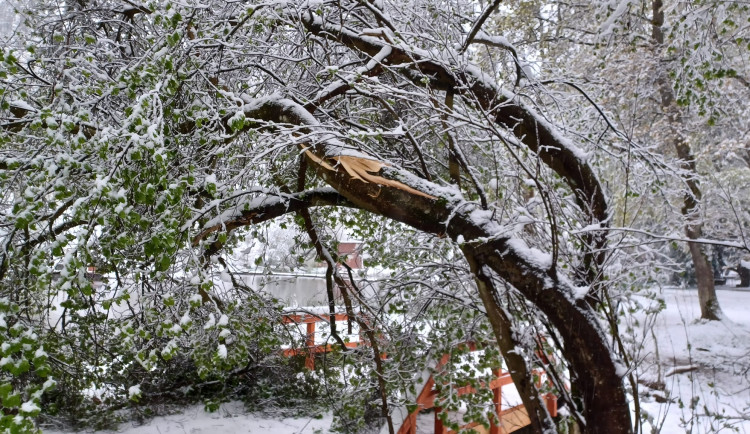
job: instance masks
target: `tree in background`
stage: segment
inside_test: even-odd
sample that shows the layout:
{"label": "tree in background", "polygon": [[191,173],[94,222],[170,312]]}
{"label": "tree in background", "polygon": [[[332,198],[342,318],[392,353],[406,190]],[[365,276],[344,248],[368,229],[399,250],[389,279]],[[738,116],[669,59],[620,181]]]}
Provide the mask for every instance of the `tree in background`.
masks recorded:
{"label": "tree in background", "polygon": [[[626,2],[593,2],[587,5],[572,5],[556,2],[520,2],[529,17],[514,41],[519,52],[525,52],[544,81],[561,89],[575,87],[598,105],[598,113],[616,133],[614,142],[603,142],[601,136],[579,130],[582,136],[599,142],[607,153],[620,156],[621,162],[610,163],[613,184],[625,179],[624,194],[614,194],[616,225],[645,230],[658,239],[685,239],[698,284],[703,319],[719,319],[720,313],[714,287],[707,237],[717,244],[746,250],[747,216],[740,205],[747,195],[734,190],[745,172],[739,164],[746,154],[746,132],[742,129],[744,105],[736,102],[747,94],[747,28],[735,20],[746,11],[747,5],[736,2]],[[567,120],[573,126],[577,117],[592,118],[586,109],[569,109]],[[515,22],[511,11],[501,22],[505,27]],[[684,238],[673,232],[678,223],[684,227]],[[645,165],[630,164],[634,160],[641,160]],[[560,76],[566,79],[544,79]],[[532,53],[536,46],[544,48]]]}

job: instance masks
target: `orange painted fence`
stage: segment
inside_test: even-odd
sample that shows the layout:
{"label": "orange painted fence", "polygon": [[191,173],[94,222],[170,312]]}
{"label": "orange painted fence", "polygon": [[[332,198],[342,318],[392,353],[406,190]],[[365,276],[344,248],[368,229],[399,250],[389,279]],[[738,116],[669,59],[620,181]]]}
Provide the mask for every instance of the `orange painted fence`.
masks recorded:
{"label": "orange painted fence", "polygon": [[[519,405],[508,409],[502,410],[501,404],[502,400],[502,387],[513,383],[509,373],[495,370],[495,377],[490,383],[489,387],[493,392],[493,402],[496,414],[500,420],[500,426],[492,423],[488,432],[492,434],[506,434],[529,425],[530,421],[523,405]],[[434,408],[434,433],[439,434],[448,434],[454,432],[447,429],[440,418],[441,408],[435,406],[435,399],[438,393],[435,387],[434,379],[431,375],[417,398],[417,409],[410,414],[398,430],[398,434],[417,434],[417,417],[420,411]],[[557,415],[557,397],[550,393],[543,396],[548,410],[553,417]],[[456,392],[459,396],[476,392],[471,386],[460,387]],[[460,427],[464,429],[474,428],[481,432],[486,432],[479,423],[475,422]]]}
{"label": "orange painted fence", "polygon": [[[315,345],[315,340],[316,324],[319,322],[328,323],[330,316],[328,315],[300,314],[288,314],[283,316],[283,324],[306,324],[306,339],[304,348],[294,348],[283,350],[283,355],[287,357],[296,356],[302,354],[306,354],[305,363],[305,367],[313,371],[315,366],[314,358],[315,354],[331,351],[335,346],[328,344]],[[348,321],[348,315],[343,313],[334,315],[336,321]],[[356,342],[349,342],[345,343],[347,348],[355,348],[359,346],[363,339]]]}
{"label": "orange painted fence", "polygon": [[[489,387],[493,392],[493,404],[501,424],[491,423],[489,431],[476,421],[460,427],[462,429],[473,429],[479,433],[500,434],[509,434],[530,424],[530,420],[523,404],[504,410],[502,408],[502,386],[513,384],[510,374],[497,369],[493,371],[494,379],[490,382]],[[434,378],[431,374],[416,399],[417,408],[405,419],[397,434],[417,434],[417,417],[420,411],[434,408],[434,434],[447,434],[455,432],[447,429],[440,418],[441,408],[435,406],[435,399],[438,393]],[[557,416],[557,397],[551,393],[543,395],[547,409],[552,417]],[[469,385],[456,389],[458,396],[475,392],[474,388]],[[447,353],[441,359],[435,368],[436,371],[446,365],[450,357]],[[471,352],[478,350],[472,341],[466,344]],[[541,387],[541,375],[543,371],[535,371],[539,379],[537,387]]]}
{"label": "orange painted fence", "polygon": [[[496,368],[494,372],[494,379],[488,384],[493,393],[493,403],[500,422],[499,426],[493,423],[487,431],[477,422],[461,426],[462,429],[473,429],[478,432],[489,432],[489,434],[508,434],[531,424],[523,404],[502,411],[502,387],[513,383],[509,373]],[[283,317],[283,324],[306,324],[306,339],[304,348],[294,348],[283,350],[283,355],[288,357],[306,354],[305,365],[308,369],[314,370],[314,356],[319,353],[331,351],[335,346],[328,344],[315,345],[316,324],[320,322],[328,323],[330,315],[300,314],[288,314]],[[439,416],[442,410],[434,405],[437,392],[432,374],[416,398],[417,408],[406,417],[397,434],[417,434],[417,416],[422,410],[434,409],[434,433],[439,434],[453,433],[446,428]],[[554,417],[557,415],[557,397],[551,393],[543,395],[549,414]],[[457,389],[456,394],[461,395],[476,392],[472,386],[465,386]],[[439,369],[446,365],[449,359],[449,355],[445,354],[434,369]],[[342,322],[349,320],[347,313],[335,314],[335,320]],[[355,348],[363,343],[361,337],[359,341],[346,343],[346,347]],[[476,346],[471,342],[466,344],[472,352],[477,350]],[[536,371],[540,379],[544,371]],[[541,383],[536,386],[541,387]]]}

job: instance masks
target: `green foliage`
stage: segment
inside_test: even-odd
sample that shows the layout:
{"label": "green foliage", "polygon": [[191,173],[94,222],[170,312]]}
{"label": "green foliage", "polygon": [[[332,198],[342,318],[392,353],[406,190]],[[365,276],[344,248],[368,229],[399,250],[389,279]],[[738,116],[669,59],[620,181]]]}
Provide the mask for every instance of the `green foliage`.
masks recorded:
{"label": "green foliage", "polygon": [[[444,354],[450,354],[450,370],[434,372],[440,386],[439,404],[448,410],[468,407],[467,418],[489,424],[486,370],[501,364],[462,252],[445,235],[456,221],[449,215],[430,236],[371,211],[397,215],[406,203],[375,205],[338,199],[336,206],[309,209],[320,246],[310,239],[305,219],[298,212],[274,223],[255,224],[272,213],[263,207],[300,205],[296,192],[327,186],[304,153],[330,142],[338,153],[364,154],[384,163],[394,182],[433,183],[436,214],[452,206],[457,214],[484,196],[487,208],[463,217],[517,243],[530,255],[577,285],[594,224],[570,183],[540,160],[541,152],[519,142],[533,132],[495,122],[498,113],[485,111],[469,92],[476,87],[507,84],[508,93],[488,104],[520,101],[538,109],[537,126],[559,125],[574,158],[613,178],[602,184],[612,198],[611,225],[667,231],[674,223],[660,206],[676,207],[669,173],[679,164],[655,157],[663,150],[633,146],[632,137],[658,142],[665,130],[648,104],[660,98],[656,89],[628,85],[668,79],[682,110],[717,126],[745,117],[726,90],[742,77],[747,44],[742,4],[686,3],[669,10],[665,46],[643,48],[652,28],[636,3],[623,2],[624,12],[599,3],[575,5],[531,0],[509,1],[491,15],[485,29],[519,45],[514,54],[495,45],[456,53],[478,8],[475,2],[428,3],[392,15],[394,31],[372,12],[381,2],[345,2],[349,12],[339,10],[340,3],[247,6],[239,2],[151,2],[140,7],[36,1],[22,43],[0,49],[0,190],[0,336],[0,397],[4,411],[0,429],[29,431],[40,412],[94,427],[109,426],[124,407],[153,415],[163,403],[201,400],[210,411],[226,400],[241,397],[251,408],[286,407],[314,399],[336,409],[339,430],[350,433],[381,422],[382,394],[391,405],[413,406],[417,378]],[[377,278],[362,272],[349,300],[361,322],[374,327],[359,350],[326,353],[317,372],[302,372],[301,361],[280,359],[281,347],[300,343],[283,323],[281,303],[262,291],[275,272],[309,271],[321,244],[341,263],[335,249],[343,237],[365,241],[368,265],[382,272]],[[596,284],[628,293],[657,280],[658,270],[645,268],[666,249],[637,250],[641,239],[609,234],[618,244]],[[313,30],[321,21],[409,51],[424,70],[409,71],[409,62],[394,65]],[[545,333],[545,318],[504,281],[498,280],[498,294],[531,361],[536,340],[521,332]],[[429,69],[444,67],[458,87],[451,104]],[[475,368],[468,368],[461,346],[471,340],[485,349]],[[616,296],[600,302],[601,310],[637,309]],[[571,63],[579,77],[567,84],[541,82],[563,74]],[[459,188],[445,157],[462,153]],[[257,114],[262,101],[275,101],[277,113]],[[708,51],[690,35],[698,29],[712,44]],[[726,133],[724,148],[737,149],[739,135]],[[470,385],[478,392],[457,397],[451,390]],[[251,285],[242,273],[268,273]],[[330,172],[347,170],[329,154]],[[741,174],[720,181],[740,185],[747,177]],[[594,99],[570,88],[581,81]],[[389,195],[373,188],[373,203]],[[295,229],[283,240],[277,227]],[[478,74],[469,58],[487,68]],[[312,121],[307,126],[294,124],[299,117]],[[626,125],[630,136],[612,130]],[[374,182],[354,177],[353,184]]]}
{"label": "green foliage", "polygon": [[48,361],[48,356],[36,333],[24,323],[19,315],[19,305],[6,298],[0,298],[0,368],[0,407],[3,411],[0,415],[0,430],[9,433],[25,433],[36,432],[35,419],[40,412],[42,395],[54,389],[56,381],[50,377],[51,368]]}

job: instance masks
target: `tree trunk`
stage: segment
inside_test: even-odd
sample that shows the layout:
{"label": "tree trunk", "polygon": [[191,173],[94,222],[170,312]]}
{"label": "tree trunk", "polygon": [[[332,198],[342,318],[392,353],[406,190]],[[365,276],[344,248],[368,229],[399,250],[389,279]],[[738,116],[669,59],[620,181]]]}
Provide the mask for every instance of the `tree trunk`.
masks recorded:
{"label": "tree trunk", "polygon": [[[516,239],[499,237],[475,218],[483,211],[477,206],[463,201],[455,202],[413,194],[405,189],[363,182],[351,178],[345,171],[330,169],[317,163],[318,174],[352,202],[363,208],[391,218],[426,232],[464,239],[464,252],[476,262],[476,266],[487,266],[513,286],[543,313],[558,331],[564,344],[563,353],[570,366],[572,381],[582,403],[582,413],[586,422],[585,433],[628,434],[632,432],[629,407],[622,380],[625,370],[616,358],[592,308],[583,298],[577,300],[572,284],[564,279],[558,279],[555,270],[541,267],[533,254]],[[397,169],[384,167],[380,174],[391,179],[405,179],[410,175]],[[426,191],[431,191],[432,184],[419,180]]]}
{"label": "tree trunk", "polygon": [[[695,160],[689,145],[680,132],[683,121],[679,108],[676,103],[674,92],[663,68],[658,68],[658,85],[662,108],[667,116],[670,132],[670,139],[678,157],[681,161],[681,173],[688,190],[684,195],[682,213],[685,219],[685,232],[688,239],[695,240],[703,237],[700,213],[700,203],[702,196],[699,184]],[[715,291],[712,268],[708,256],[700,243],[688,242],[689,249],[694,266],[697,281],[701,314],[701,319],[712,320],[721,320],[722,314]],[[664,33],[662,28],[664,24],[663,0],[653,0],[652,42],[658,55],[658,49],[664,44]]]}
{"label": "tree trunk", "polygon": [[586,425],[583,429],[583,433],[632,433],[629,408],[622,380],[626,370],[615,359],[593,310],[584,298],[576,299],[569,283],[557,279],[550,270],[541,270],[532,264],[533,260],[524,249],[517,249],[513,247],[517,240],[507,239],[497,239],[465,248],[476,259],[477,263],[486,265],[516,288],[542,311],[558,331],[563,340],[563,355],[570,365],[573,388],[578,394],[583,406],[582,411]]}
{"label": "tree trunk", "polygon": [[737,266],[736,270],[740,278],[740,282],[736,287],[750,287],[750,263],[744,261],[740,261],[739,265]]}
{"label": "tree trunk", "polygon": [[[478,267],[487,266],[502,279],[517,289],[550,323],[557,331],[562,343],[561,349],[570,369],[572,383],[582,407],[581,412],[585,421],[584,433],[630,434],[632,430],[629,406],[622,379],[626,372],[613,350],[594,310],[584,298],[577,297],[578,292],[570,280],[558,276],[555,262],[542,258],[518,239],[499,234],[491,211],[483,210],[478,204],[466,201],[454,191],[446,192],[446,188],[363,154],[339,156],[340,144],[323,140],[314,145],[304,146],[306,156],[317,175],[355,206],[390,218],[422,231],[455,239],[463,238],[464,253],[475,260]],[[594,171],[585,161],[576,157],[573,149],[559,139],[553,128],[524,106],[507,101],[497,113],[497,122],[507,125],[511,121],[503,119],[509,110],[524,127],[524,143],[539,150],[540,159],[558,173],[576,191],[583,212],[594,220],[607,215],[606,204]],[[317,122],[304,107],[289,100],[268,97],[257,101],[245,110],[246,118],[303,126],[294,128],[297,134],[310,135],[317,127]],[[361,42],[365,49],[374,45],[373,41],[357,41],[354,34],[346,34],[341,37],[350,43]],[[349,170],[339,163],[345,157]],[[394,47],[391,53],[400,54]]]}
{"label": "tree trunk", "polygon": [[479,294],[484,306],[499,347],[508,367],[509,372],[530,418],[532,428],[536,432],[556,432],[556,427],[534,383],[532,373],[526,360],[516,349],[522,346],[514,337],[512,331],[512,322],[497,298],[497,292],[490,276],[485,272],[483,268],[471,254],[471,250],[465,249],[464,254],[475,277]]}

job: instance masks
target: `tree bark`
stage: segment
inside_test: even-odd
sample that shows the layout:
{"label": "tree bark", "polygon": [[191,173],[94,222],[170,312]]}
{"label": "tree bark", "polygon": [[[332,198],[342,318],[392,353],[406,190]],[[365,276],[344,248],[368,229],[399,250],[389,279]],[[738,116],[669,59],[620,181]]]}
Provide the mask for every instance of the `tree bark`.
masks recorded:
{"label": "tree bark", "polygon": [[513,325],[511,320],[497,298],[497,291],[490,276],[485,271],[482,266],[471,254],[471,250],[464,250],[464,254],[475,277],[478,291],[502,354],[514,383],[530,418],[532,428],[535,432],[555,433],[556,427],[537,389],[527,361],[516,349],[522,346],[513,335]]}
{"label": "tree bark", "polygon": [[[622,379],[626,371],[616,357],[593,309],[583,298],[577,298],[574,284],[557,274],[556,264],[542,261],[521,240],[497,234],[491,211],[483,210],[478,204],[465,201],[455,190],[447,194],[445,188],[364,155],[350,158],[370,165],[378,164],[378,172],[367,180],[344,169],[336,159],[340,146],[322,141],[306,149],[305,155],[318,176],[334,188],[351,203],[358,207],[387,217],[428,233],[464,240],[464,251],[480,266],[487,266],[514,287],[543,313],[558,332],[563,342],[562,352],[569,364],[573,389],[578,392],[586,425],[582,430],[587,433],[630,434],[632,430],[629,407]],[[301,106],[289,100],[270,97],[255,102],[245,113],[246,118],[263,119],[281,124],[296,124],[298,134],[310,134],[317,126],[317,121]],[[586,169],[595,180],[592,170],[580,160],[576,160],[582,167],[566,169],[563,173],[576,173],[578,177]]]}
{"label": "tree bark", "polygon": [[[700,214],[700,204],[702,197],[695,160],[689,144],[680,132],[679,128],[684,122],[679,108],[676,103],[674,92],[663,68],[659,67],[657,83],[661,101],[662,108],[666,115],[670,131],[670,141],[676,152],[677,156],[681,161],[681,170],[682,178],[687,187],[683,200],[683,205],[681,211],[685,220],[685,233],[688,239],[695,240],[703,238],[702,225]],[[701,318],[708,320],[721,320],[722,314],[716,294],[714,283],[713,272],[708,256],[701,243],[687,242],[695,270],[698,289]],[[657,52],[664,42],[664,33],[662,28],[664,24],[663,0],[653,0],[652,41]]]}
{"label": "tree bark", "polygon": [[[596,224],[605,229],[609,224],[609,213],[608,204],[598,178],[580,150],[570,144],[558,134],[554,127],[527,107],[513,95],[505,92],[470,69],[429,58],[418,52],[408,52],[400,46],[391,45],[380,39],[365,37],[339,26],[330,25],[309,15],[303,18],[303,23],[311,33],[334,40],[374,58],[386,50],[389,54],[380,60],[381,66],[400,65],[394,69],[418,85],[424,84],[424,79],[428,79],[428,86],[435,90],[441,90],[453,95],[467,95],[467,100],[485,112],[485,116],[499,126],[511,132],[521,144],[526,146],[549,168],[559,175],[572,191],[585,219],[581,224],[588,225]],[[591,293],[598,290],[595,284],[606,258],[606,231],[593,231],[584,238],[585,251],[579,264],[572,264],[576,269],[582,284],[591,285]]]}
{"label": "tree bark", "polygon": [[[446,188],[363,154],[339,156],[341,145],[323,140],[302,148],[318,176],[355,206],[387,217],[428,233],[463,240],[464,252],[479,267],[487,267],[515,288],[544,315],[558,333],[571,374],[572,387],[581,403],[585,433],[628,434],[632,432],[629,407],[622,380],[625,371],[615,355],[592,307],[583,297],[579,298],[572,282],[558,274],[555,260],[542,260],[519,239],[499,235],[490,211],[482,210],[478,204],[465,201],[456,189],[446,193]],[[377,59],[377,69],[397,71],[417,85],[466,96],[468,102],[484,112],[483,116],[514,135],[520,146],[525,146],[566,183],[575,197],[585,224],[597,223],[606,227],[608,219],[607,202],[597,176],[581,152],[557,133],[554,127],[511,95],[505,93],[472,69],[446,63],[388,42],[390,37],[384,33],[382,38],[363,35],[346,27],[330,24],[311,12],[303,12],[294,17],[301,20],[307,31]],[[245,107],[245,119],[261,119],[283,125],[296,124],[295,134],[310,136],[320,126],[304,107],[292,101],[273,96],[253,101]],[[591,239],[593,249],[604,246],[606,238]],[[359,176],[350,170],[354,162],[366,170]],[[593,263],[602,258],[585,253]]]}

